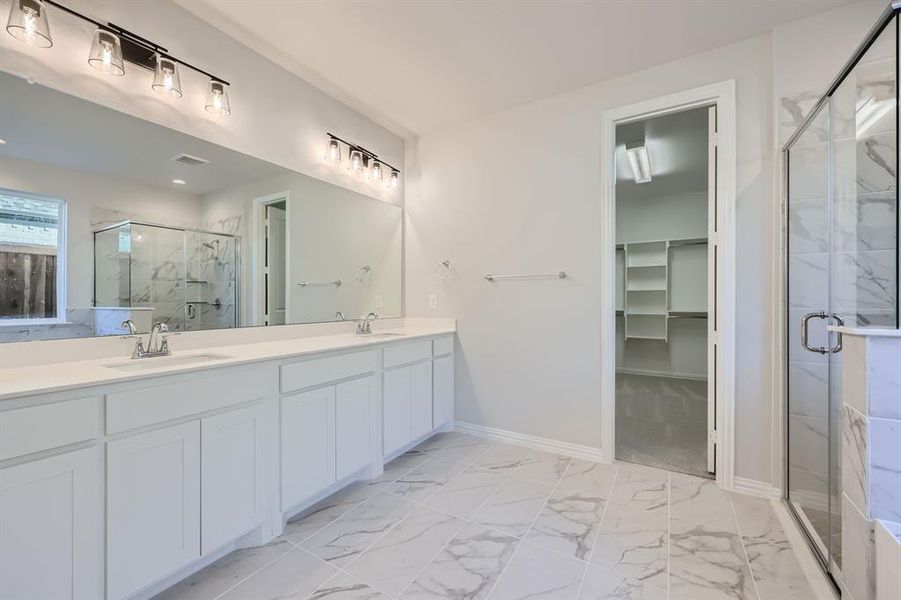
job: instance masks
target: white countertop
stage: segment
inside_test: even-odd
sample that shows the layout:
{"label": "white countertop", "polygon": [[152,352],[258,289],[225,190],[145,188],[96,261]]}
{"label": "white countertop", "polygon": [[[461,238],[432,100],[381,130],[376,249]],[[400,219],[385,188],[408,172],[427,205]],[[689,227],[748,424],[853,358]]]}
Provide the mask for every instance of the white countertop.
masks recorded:
{"label": "white countertop", "polygon": [[57,363],[4,369],[0,368],[0,401],[31,395],[62,391],[104,384],[134,381],[171,374],[205,370],[264,361],[275,360],[331,351],[398,343],[418,338],[453,333],[456,329],[445,321],[430,322],[423,320],[413,325],[377,331],[373,333],[398,333],[403,335],[391,337],[372,337],[341,334],[211,347],[178,352],[176,337],[173,341],[173,357],[207,354],[225,355],[229,358],[186,364],[166,364],[166,358],[139,359],[143,361],[159,361],[159,367],[136,371],[124,371],[106,366],[129,361],[129,356]]}

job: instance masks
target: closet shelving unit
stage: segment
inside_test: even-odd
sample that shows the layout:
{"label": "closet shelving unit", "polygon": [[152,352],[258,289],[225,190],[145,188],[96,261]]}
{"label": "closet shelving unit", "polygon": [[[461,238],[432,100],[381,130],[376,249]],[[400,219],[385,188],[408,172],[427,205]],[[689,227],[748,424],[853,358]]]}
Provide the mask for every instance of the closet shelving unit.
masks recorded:
{"label": "closet shelving unit", "polygon": [[[669,319],[674,318],[706,318],[707,310],[672,310],[670,271],[672,249],[681,246],[707,243],[707,238],[684,238],[682,239],[629,242],[617,245],[617,251],[623,251],[620,266],[623,285],[620,304],[616,307],[624,319],[624,336],[626,340],[635,339],[669,341]],[[706,298],[702,298],[702,305],[706,304]]]}

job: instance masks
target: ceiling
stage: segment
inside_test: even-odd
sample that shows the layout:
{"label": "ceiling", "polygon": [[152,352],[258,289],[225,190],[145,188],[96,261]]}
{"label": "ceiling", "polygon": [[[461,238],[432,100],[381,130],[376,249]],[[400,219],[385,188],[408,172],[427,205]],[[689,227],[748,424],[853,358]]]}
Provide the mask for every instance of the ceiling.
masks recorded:
{"label": "ceiling", "polygon": [[762,34],[777,25],[848,4],[848,0],[333,0],[176,0],[180,5],[258,52],[400,134],[420,134]]}
{"label": "ceiling", "polygon": [[[0,120],[6,145],[0,145],[0,158],[7,156],[35,161],[172,190],[200,195],[288,173],[285,169],[240,153],[48,88],[5,73],[0,73],[0,87],[3,91],[3,101],[0,105]],[[186,166],[171,159],[183,153],[208,160],[208,165]],[[185,185],[173,185],[172,179],[185,180]]]}
{"label": "ceiling", "polygon": [[[616,159],[617,169],[616,192],[618,200],[641,200],[687,193],[706,192],[708,185],[708,107],[701,107],[619,125],[616,129],[617,155]],[[653,180],[645,183],[636,183],[624,150],[625,145],[643,141],[647,147]]]}

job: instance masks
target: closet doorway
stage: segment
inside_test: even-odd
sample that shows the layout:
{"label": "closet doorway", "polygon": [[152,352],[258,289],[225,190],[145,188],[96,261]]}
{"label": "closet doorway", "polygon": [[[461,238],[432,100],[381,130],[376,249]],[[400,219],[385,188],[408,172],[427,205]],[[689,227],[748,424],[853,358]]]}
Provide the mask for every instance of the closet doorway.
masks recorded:
{"label": "closet doorway", "polygon": [[723,176],[731,180],[732,171],[722,163],[722,98],[715,97],[648,110],[620,111],[623,117],[606,119],[611,165],[604,207],[611,217],[605,228],[606,278],[614,293],[606,293],[604,382],[605,450],[616,459],[717,480],[726,453],[731,477],[731,450],[723,452],[724,429],[731,429],[731,416],[724,414],[724,396],[732,399],[722,375],[731,381],[731,343],[727,354],[721,344],[731,342],[731,335],[721,335],[722,307],[732,305],[730,281],[721,281],[725,273],[734,278],[734,269],[725,269],[731,255],[721,244],[732,236],[723,236]]}

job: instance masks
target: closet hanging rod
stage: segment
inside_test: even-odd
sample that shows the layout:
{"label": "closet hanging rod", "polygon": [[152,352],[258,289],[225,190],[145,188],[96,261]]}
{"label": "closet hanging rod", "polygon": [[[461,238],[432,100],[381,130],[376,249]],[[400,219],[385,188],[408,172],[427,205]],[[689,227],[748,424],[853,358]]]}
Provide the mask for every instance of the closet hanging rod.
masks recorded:
{"label": "closet hanging rod", "polygon": [[567,273],[563,271],[556,272],[558,273],[544,274],[522,274],[500,275],[487,274],[483,278],[491,282],[503,279],[563,279],[567,278]]}
{"label": "closet hanging rod", "polygon": [[333,286],[337,287],[341,286],[343,282],[340,279],[338,280],[322,282],[316,282],[306,281],[298,282],[297,285],[301,287],[320,286]]}

